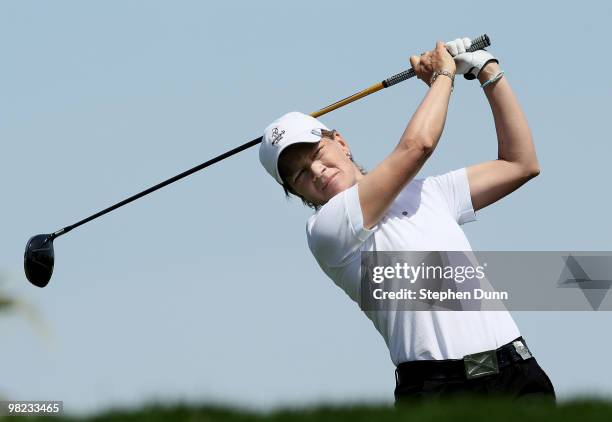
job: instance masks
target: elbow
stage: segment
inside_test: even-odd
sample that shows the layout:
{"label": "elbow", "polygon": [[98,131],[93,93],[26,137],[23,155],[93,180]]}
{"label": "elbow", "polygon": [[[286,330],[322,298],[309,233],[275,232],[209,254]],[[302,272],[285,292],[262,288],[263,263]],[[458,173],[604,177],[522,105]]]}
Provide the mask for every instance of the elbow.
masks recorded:
{"label": "elbow", "polygon": [[432,137],[422,135],[424,136],[416,136],[412,138],[407,142],[410,146],[411,149],[414,149],[426,156],[430,156],[433,151],[436,147],[436,143]]}
{"label": "elbow", "polygon": [[400,145],[406,149],[410,151],[416,152],[423,156],[428,157],[432,154],[435,148],[436,142],[430,137],[422,135],[424,136],[418,136],[408,137],[401,140]]}
{"label": "elbow", "polygon": [[529,180],[534,178],[538,176],[541,172],[541,170],[539,165],[536,161],[536,163],[530,165],[524,166],[523,171],[525,179]]}
{"label": "elbow", "polygon": [[431,155],[431,154],[435,148],[436,144],[436,143],[433,139],[433,138],[428,137],[424,137],[419,140],[418,143],[420,150],[427,156]]}

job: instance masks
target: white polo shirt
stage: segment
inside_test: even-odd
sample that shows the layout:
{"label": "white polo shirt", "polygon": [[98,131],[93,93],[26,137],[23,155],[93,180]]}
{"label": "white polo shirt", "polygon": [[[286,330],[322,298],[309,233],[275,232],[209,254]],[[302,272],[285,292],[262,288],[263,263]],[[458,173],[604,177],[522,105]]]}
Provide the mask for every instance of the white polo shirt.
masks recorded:
{"label": "white polo shirt", "polygon": [[[364,228],[357,184],[333,197],[307,221],[307,236],[310,249],[323,271],[356,302],[359,303],[361,278],[360,251],[472,251],[471,247],[460,225],[475,220],[475,214],[472,206],[466,170],[462,168],[442,175],[413,180],[405,186],[377,225],[370,229]],[[519,331],[508,311],[372,311],[365,313],[383,337],[389,349],[394,364],[415,360],[459,359],[468,354],[494,349],[519,337]]]}

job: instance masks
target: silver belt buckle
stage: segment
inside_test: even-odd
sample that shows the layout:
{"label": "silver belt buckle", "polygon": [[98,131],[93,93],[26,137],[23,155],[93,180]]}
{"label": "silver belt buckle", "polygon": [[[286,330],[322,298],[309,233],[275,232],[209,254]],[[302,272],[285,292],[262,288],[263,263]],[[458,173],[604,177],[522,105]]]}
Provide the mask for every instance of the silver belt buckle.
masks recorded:
{"label": "silver belt buckle", "polygon": [[474,379],[489,375],[498,374],[499,370],[496,351],[494,350],[467,355],[463,358],[467,379]]}
{"label": "silver belt buckle", "polygon": [[512,343],[515,350],[521,357],[524,360],[531,358],[532,356],[527,346],[522,341],[518,340]]}

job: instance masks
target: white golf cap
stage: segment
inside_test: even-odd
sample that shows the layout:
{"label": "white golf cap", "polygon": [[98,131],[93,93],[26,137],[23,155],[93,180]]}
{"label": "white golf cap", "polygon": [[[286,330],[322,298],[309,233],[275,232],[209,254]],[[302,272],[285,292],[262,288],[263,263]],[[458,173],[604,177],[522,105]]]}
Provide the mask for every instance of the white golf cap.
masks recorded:
{"label": "white golf cap", "polygon": [[299,112],[289,112],[268,125],[264,131],[263,139],[260,145],[259,154],[260,161],[266,170],[278,183],[283,184],[278,169],[278,159],[283,150],[289,146],[298,143],[317,143],[322,137],[321,129],[325,130],[329,130],[323,123],[309,115]]}

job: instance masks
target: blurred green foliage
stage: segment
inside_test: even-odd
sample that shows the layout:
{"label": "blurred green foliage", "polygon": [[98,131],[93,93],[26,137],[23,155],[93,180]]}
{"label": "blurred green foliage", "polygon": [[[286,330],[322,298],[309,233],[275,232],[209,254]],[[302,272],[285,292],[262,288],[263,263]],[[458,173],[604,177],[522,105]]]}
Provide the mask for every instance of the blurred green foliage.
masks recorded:
{"label": "blurred green foliage", "polygon": [[[14,309],[16,303],[15,299],[0,291],[0,312],[10,311],[10,310]],[[2,276],[0,274],[0,286],[2,286],[2,282],[4,281]]]}
{"label": "blurred green foliage", "polygon": [[[127,410],[111,410],[98,415],[86,418],[59,417],[55,418],[44,417],[44,420],[71,421],[139,421],[155,422],[170,421],[218,421],[223,422],[254,421],[345,421],[349,422],[372,421],[408,421],[429,422],[460,421],[479,422],[502,421],[512,422],[545,421],[568,422],[612,421],[612,403],[601,400],[577,400],[557,405],[547,402],[532,400],[514,401],[490,398],[470,398],[466,397],[443,401],[432,401],[409,403],[398,407],[388,406],[328,406],[279,410],[268,413],[261,413],[218,406],[203,406],[179,404],[173,405],[150,404],[139,409]],[[29,417],[24,419],[36,421],[40,418]]]}

